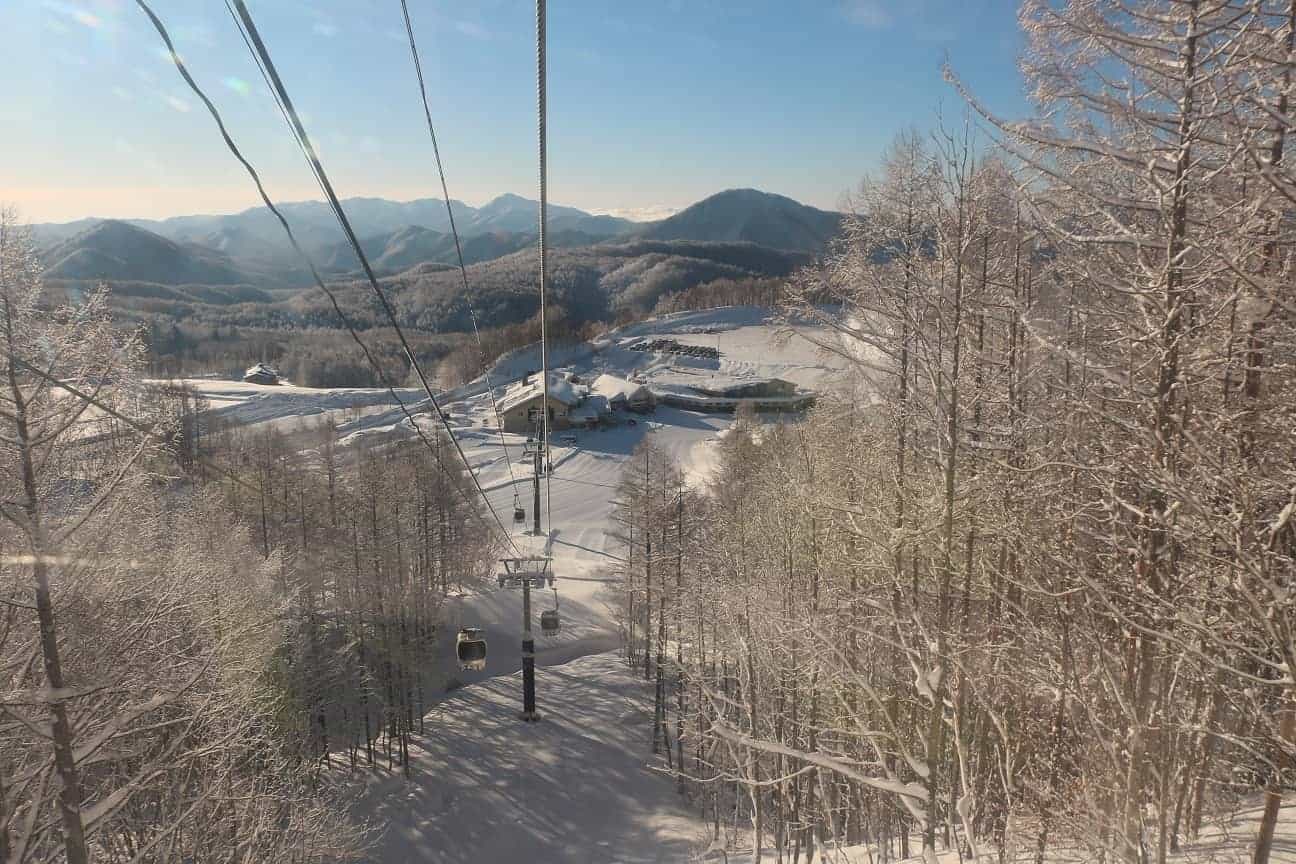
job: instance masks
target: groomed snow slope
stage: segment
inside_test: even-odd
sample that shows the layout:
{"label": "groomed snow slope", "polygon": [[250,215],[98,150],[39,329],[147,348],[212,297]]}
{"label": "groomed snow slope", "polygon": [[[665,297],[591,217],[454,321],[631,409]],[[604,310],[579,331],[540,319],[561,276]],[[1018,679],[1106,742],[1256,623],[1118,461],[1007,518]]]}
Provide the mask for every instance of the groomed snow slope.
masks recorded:
{"label": "groomed snow slope", "polygon": [[[522,437],[507,435],[504,447],[495,433],[466,436],[464,446],[494,507],[512,531],[513,539],[523,554],[551,554],[563,629],[556,637],[544,637],[535,629],[538,665],[556,665],[589,653],[607,651],[620,644],[610,605],[616,570],[625,554],[624,546],[609,536],[616,488],[628,457],[646,436],[701,474],[712,466],[717,434],[731,422],[730,416],[698,414],[661,407],[650,419],[640,419],[637,425],[579,432],[575,445],[556,445],[553,449],[554,472],[542,494],[551,504],[542,526],[549,529],[549,541],[527,535],[533,507],[530,466],[521,463]],[[445,634],[449,640],[461,625],[483,627],[489,646],[487,669],[477,672],[457,671],[449,641],[443,654],[443,674],[470,683],[512,673],[520,668],[521,591],[496,588],[493,583],[448,601]],[[506,447],[512,460],[520,498],[529,520],[524,527],[510,524],[514,493],[502,455]],[[533,593],[534,614],[553,606],[554,596],[549,590]]]}
{"label": "groomed snow slope", "polygon": [[452,692],[426,716],[430,734],[416,739],[410,753],[416,779],[407,783],[398,771],[372,771],[358,806],[358,814],[386,827],[369,859],[384,864],[411,862],[543,862],[549,864],[608,862],[688,862],[703,831],[666,775],[653,773],[648,734],[653,710],[645,682],[631,675],[614,652],[583,657],[563,666],[538,671],[540,722],[527,724],[517,720],[520,675],[503,676]]}

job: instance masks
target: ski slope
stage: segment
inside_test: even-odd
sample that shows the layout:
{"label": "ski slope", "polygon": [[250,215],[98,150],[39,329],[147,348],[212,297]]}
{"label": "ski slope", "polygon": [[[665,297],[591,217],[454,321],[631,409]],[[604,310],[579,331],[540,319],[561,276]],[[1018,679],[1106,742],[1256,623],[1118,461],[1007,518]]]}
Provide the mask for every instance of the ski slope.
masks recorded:
{"label": "ski slope", "polygon": [[[550,638],[535,630],[538,666],[557,665],[583,655],[612,649],[620,645],[611,606],[615,573],[626,552],[610,535],[616,489],[623,469],[639,442],[648,436],[698,473],[705,473],[713,462],[716,434],[732,421],[728,415],[703,415],[660,406],[650,419],[640,419],[637,425],[576,432],[577,444],[553,446],[554,473],[542,487],[543,528],[549,536],[538,539],[526,532],[533,514],[532,466],[522,461],[523,436],[506,435],[502,446],[498,433],[465,436],[461,441],[493,506],[512,531],[512,538],[522,555],[550,555],[555,578],[563,631]],[[521,590],[499,589],[492,584],[450,599],[447,609],[447,637],[461,626],[482,627],[490,647],[485,671],[460,672],[447,645],[445,674],[470,684],[519,670],[522,609]],[[523,527],[510,523],[515,487],[529,519]],[[534,615],[554,605],[554,593],[533,590]],[[506,450],[519,486],[512,486],[504,459]]]}
{"label": "ski slope", "polygon": [[[687,862],[704,828],[687,811],[668,778],[650,770],[650,709],[646,687],[626,671],[615,650],[621,646],[614,613],[614,584],[625,549],[611,534],[616,488],[633,451],[647,438],[677,459],[692,486],[706,485],[717,463],[718,443],[734,415],[698,413],[665,406],[617,426],[554,435],[553,472],[543,487],[542,537],[531,536],[532,465],[523,461],[524,436],[499,433],[485,377],[437,396],[470,466],[521,555],[551,555],[563,630],[550,638],[539,632],[538,615],[556,602],[553,591],[533,591],[537,668],[537,707],[545,719],[536,725],[519,723],[522,591],[468,583],[448,599],[443,615],[442,676],[453,687],[429,713],[429,734],[416,743],[412,782],[378,768],[367,775],[358,811],[386,828],[372,856],[374,862],[434,861]],[[666,390],[697,376],[736,380],[779,377],[818,392],[831,385],[843,362],[768,319],[766,309],[734,307],[668,316],[615,330],[595,341],[554,351],[554,365],[589,380],[604,372]],[[290,436],[330,417],[344,446],[415,434],[409,419],[385,389],[317,389],[192,379],[184,382],[207,399],[212,414],[226,424],[275,429]],[[454,655],[454,637],[462,625],[482,628],[489,646],[485,670],[459,671]],[[489,377],[497,397],[540,362],[534,347],[501,357]],[[705,358],[631,350],[637,342],[665,336],[680,344],[719,347],[719,357]],[[396,392],[428,432],[437,424],[417,390]],[[512,522],[515,493],[528,513],[524,526]]]}
{"label": "ski slope", "polygon": [[651,722],[652,706],[647,687],[627,670],[615,652],[587,656],[538,675],[542,721],[528,724],[516,720],[521,675],[504,676],[453,691],[427,715],[429,734],[416,740],[410,751],[414,780],[406,782],[398,772],[369,772],[358,814],[385,828],[371,852],[371,861],[389,864],[408,862],[543,862],[549,864],[688,862],[704,831],[666,775],[652,772],[646,732]]}

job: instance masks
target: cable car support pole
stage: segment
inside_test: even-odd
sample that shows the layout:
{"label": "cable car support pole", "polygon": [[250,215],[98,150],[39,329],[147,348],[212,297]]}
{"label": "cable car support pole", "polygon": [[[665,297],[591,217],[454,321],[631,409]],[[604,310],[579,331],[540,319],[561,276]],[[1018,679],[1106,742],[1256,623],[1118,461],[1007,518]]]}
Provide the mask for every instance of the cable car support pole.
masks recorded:
{"label": "cable car support pole", "polygon": [[537,0],[536,6],[537,22],[537,88],[538,122],[539,198],[539,300],[541,347],[543,448],[545,455],[544,464],[549,464],[549,432],[547,317],[547,246],[546,242],[547,214],[547,122],[546,21],[546,0]]}
{"label": "cable car support pole", "polygon": [[[540,538],[542,529],[541,524],[541,492],[542,462],[545,455],[545,446],[541,443],[537,446],[534,456],[534,467],[533,490],[534,495],[533,506],[533,533],[535,537]],[[547,410],[546,405],[541,411]]]}
{"label": "cable car support pole", "polygon": [[[522,662],[523,682],[523,710],[520,717],[523,721],[534,722],[540,718],[536,710],[535,693],[535,645],[532,631],[531,594],[531,573],[523,573],[523,596]],[[537,539],[540,535],[540,487],[541,469],[544,450],[542,446],[537,446],[534,458],[535,471],[534,476],[534,533]]]}
{"label": "cable car support pole", "polygon": [[[541,474],[546,463],[549,445],[548,364],[546,321],[546,131],[545,0],[537,0],[536,9],[539,182],[539,278],[541,345],[541,438],[535,457],[533,517],[534,535],[537,539],[541,536],[540,497]],[[532,722],[539,719],[535,705],[535,647],[531,627],[531,581],[527,577],[523,582],[523,623],[522,642],[523,710],[520,716],[523,721]]]}
{"label": "cable car support pole", "polygon": [[531,723],[540,719],[535,705],[535,654],[534,641],[531,628],[531,583],[529,578],[523,581],[523,624],[522,647],[523,675],[523,710],[519,718]]}

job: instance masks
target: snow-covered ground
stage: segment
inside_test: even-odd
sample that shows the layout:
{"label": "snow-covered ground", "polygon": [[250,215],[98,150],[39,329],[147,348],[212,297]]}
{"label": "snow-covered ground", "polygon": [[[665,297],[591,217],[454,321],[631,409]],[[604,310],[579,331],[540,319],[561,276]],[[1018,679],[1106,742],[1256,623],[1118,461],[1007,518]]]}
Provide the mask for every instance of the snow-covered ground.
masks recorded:
{"label": "snow-covered ground", "polygon": [[688,862],[704,831],[666,775],[655,773],[647,735],[653,710],[645,683],[628,672],[616,653],[602,653],[537,672],[539,723],[521,723],[517,718],[520,675],[504,676],[453,691],[428,714],[429,734],[416,741],[411,751],[415,780],[406,782],[398,770],[371,772],[358,808],[361,815],[386,828],[370,856],[383,864],[410,862],[543,862],[547,864],[610,862]]}
{"label": "snow-covered ground", "polygon": [[[1198,840],[1184,842],[1179,852],[1166,854],[1166,864],[1251,864],[1255,842],[1263,809],[1263,799],[1257,796],[1248,801],[1226,820],[1216,824],[1204,826]],[[1290,804],[1279,811],[1277,827],[1269,861],[1273,864],[1296,864],[1296,804]],[[879,859],[877,848],[860,846],[821,849],[819,860],[827,864],[875,864]],[[1092,853],[1075,849],[1051,848],[1045,852],[1044,864],[1091,864],[1094,860]],[[1034,862],[1036,853],[1030,836],[1005,858],[1010,862]],[[974,864],[968,856],[961,856],[957,850],[947,850],[936,854],[936,864]],[[995,862],[999,860],[996,848],[978,849],[981,861]],[[931,864],[921,856],[904,858],[895,864]],[[775,856],[774,850],[765,853],[772,861]]]}
{"label": "snow-covered ground", "polygon": [[[318,423],[328,415],[340,424],[377,411],[384,412],[396,404],[391,393],[384,388],[309,388],[286,383],[268,386],[236,381],[208,379],[186,379],[182,382],[200,395],[207,403],[208,416],[227,426],[245,427],[267,424],[285,432]],[[420,389],[397,389],[396,394],[404,402],[413,407],[426,398]]]}

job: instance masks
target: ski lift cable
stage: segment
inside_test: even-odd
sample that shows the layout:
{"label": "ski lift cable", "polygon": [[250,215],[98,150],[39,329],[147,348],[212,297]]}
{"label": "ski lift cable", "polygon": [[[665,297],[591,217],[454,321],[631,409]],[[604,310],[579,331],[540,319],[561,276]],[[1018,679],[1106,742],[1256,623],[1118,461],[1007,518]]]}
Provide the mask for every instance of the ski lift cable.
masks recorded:
{"label": "ski lift cable", "polygon": [[[416,432],[435,457],[439,468],[448,476],[453,476],[437,451],[420,428],[383,369],[376,361],[354,326],[341,308],[334,293],[327,287],[309,255],[302,249],[285,217],[269,197],[258,173],[232,139],[219,111],[191,75],[175,49],[167,28],[144,0],[137,0],[137,4],[151,21],[165,45],[176,68],[189,87],[205,106],[215,122],[227,147],[251,177],[264,204],[275,217],[285,232],[292,247],[307,266],[317,287],[325,294],[340,320],[362,352],[366,359]],[[472,510],[490,531],[489,525],[474,506]],[[471,506],[466,492],[459,490]],[[506,538],[512,546],[508,533],[504,532]]]}
{"label": "ski lift cable", "polygon": [[[229,150],[247,171],[253,182],[262,201],[279,222],[295,252],[302,258],[315,281],[316,288],[320,289],[328,299],[334,311],[363,353],[365,358],[378,375],[382,384],[386,387],[408,421],[424,444],[434,456],[438,466],[449,477],[453,477],[442,458],[441,455],[426,436],[411,414],[407,406],[397,393],[393,384],[388,376],[377,362],[347,316],[338,303],[337,298],[320,277],[319,272],[314,263],[298,243],[293,231],[284,216],[271,200],[257,171],[244,156],[229,134],[220,112],[189,72],[188,68],[180,58],[179,54],[175,50],[175,45],[171,40],[171,36],[166,27],[144,0],[136,0],[136,3],[153,24],[166,47],[171,59],[184,81],[197,97],[201,100],[215,121],[216,125]],[[486,501],[487,508],[491,508],[491,514],[495,517],[495,521],[510,547],[517,548],[508,532],[504,528],[486,496],[481,494]],[[477,508],[470,508],[486,527],[487,531],[490,531],[490,526]],[[480,493],[481,487],[477,482],[469,465],[468,473]],[[455,484],[455,488],[464,496],[464,500],[470,504],[467,492]],[[454,443],[454,434],[451,434],[451,439]],[[460,457],[464,456],[460,448]],[[276,94],[276,102],[280,101]],[[279,104],[282,111],[284,106]],[[468,464],[466,459],[464,465]],[[261,71],[264,77],[264,70]]]}
{"label": "ski lift cable", "polygon": [[244,0],[232,0],[246,37],[250,40],[254,56],[258,57],[295,134],[300,149],[310,165],[325,196],[348,241],[358,258],[366,277],[424,390],[432,407],[464,465],[471,480],[494,519],[507,543],[517,551],[516,545],[482,487],[430,385],[399,323],[393,307],[383,291],[325,171],[254,22]]}
{"label": "ski lift cable", "polygon": [[[454,243],[463,289],[464,302],[468,310],[479,352],[487,389],[495,416],[511,484],[516,490],[517,482],[507,450],[502,419],[492,383],[476,314],[472,304],[467,274],[459,236],[448,191],[448,186],[429,105],[419,52],[413,30],[406,0],[400,0],[403,17],[425,117],[443,193],[443,198]],[[515,490],[515,503],[519,497]]]}

